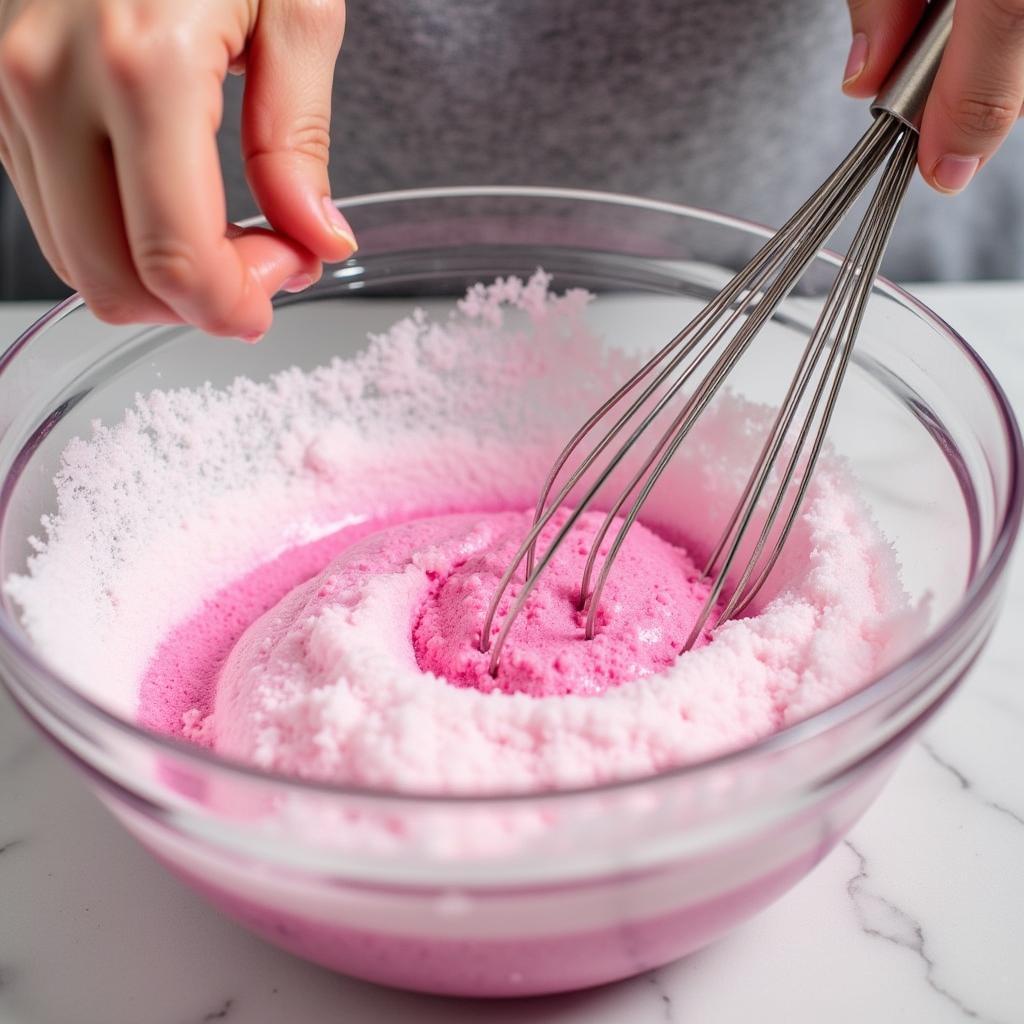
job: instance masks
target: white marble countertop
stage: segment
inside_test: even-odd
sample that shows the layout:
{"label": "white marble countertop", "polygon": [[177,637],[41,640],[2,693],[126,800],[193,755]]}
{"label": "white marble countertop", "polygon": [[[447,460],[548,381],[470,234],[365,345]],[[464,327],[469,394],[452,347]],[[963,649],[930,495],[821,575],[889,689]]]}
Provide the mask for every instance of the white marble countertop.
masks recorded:
{"label": "white marble countertop", "polygon": [[[520,1002],[457,1001],[390,991],[327,972],[278,951],[221,917],[153,862],[96,802],[72,769],[34,732],[0,691],[0,1024],[298,1024],[390,1022],[445,1024],[481,1021],[556,1024],[728,1024],[749,1021],[827,1024],[1024,1022],[1024,643],[1024,558],[1017,557],[1002,623],[966,684],[911,750],[880,799],[851,834],[805,881],[762,915],[704,951],[647,975],[599,990]],[[1024,283],[921,287],[913,290],[962,332],[996,371],[1019,411],[1024,415]],[[0,345],[41,310],[27,304],[0,308]]]}

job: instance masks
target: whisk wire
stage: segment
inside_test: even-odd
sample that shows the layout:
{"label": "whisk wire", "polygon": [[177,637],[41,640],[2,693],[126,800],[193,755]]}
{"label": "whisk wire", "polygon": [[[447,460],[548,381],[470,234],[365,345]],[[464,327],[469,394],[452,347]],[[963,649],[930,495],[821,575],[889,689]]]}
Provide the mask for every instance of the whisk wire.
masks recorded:
{"label": "whisk wire", "polygon": [[[699,343],[702,331],[713,323],[738,299],[746,293],[730,322],[757,296],[758,290],[775,269],[778,259],[806,232],[805,219],[817,215],[853,177],[862,178],[866,161],[872,174],[880,163],[890,142],[891,125],[880,118],[875,120],[846,157],[817,191],[761,248],[754,256],[686,326],[592,414],[573,436],[556,459],[541,489],[535,512],[535,526],[541,518],[556,479],[579,445],[608,412],[657,368],[659,364],[679,346],[684,346],[570,477],[552,504],[557,506],[637,410],[688,356]],[[538,530],[527,542],[526,578],[532,576]]]}
{"label": "whisk wire", "polygon": [[[771,319],[882,164],[888,162],[846,259],[842,264],[739,501],[704,570],[707,576],[718,566],[708,599],[683,649],[693,646],[715,607],[824,354],[825,360],[765,521],[738,582],[716,624],[746,608],[767,579],[790,532],[821,449],[870,288],[913,169],[917,134],[898,118],[884,112],[875,119],[844,160],[808,200],[697,315],[588,418],[558,455],[542,486],[530,530],[502,576],[482,625],[479,650],[491,653],[489,672],[496,675],[504,642],[531,591],[574,526],[630,452],[701,369],[703,376],[605,515],[588,552],[579,593],[579,608],[586,610],[585,637],[592,638],[605,585],[628,532],[676,452],[767,321]],[[542,552],[536,549],[542,532],[613,443],[617,445]],[[629,405],[588,451],[551,498],[558,479],[581,444],[628,396]],[[525,575],[492,644],[491,633],[501,601],[525,558]],[[772,547],[768,547],[813,428],[815,432],[794,496]],[[608,532],[631,496],[632,502],[601,565],[592,593],[589,587]]]}
{"label": "whisk wire", "polygon": [[[710,572],[726,543],[732,541],[717,574],[705,605],[683,649],[695,643],[723,589],[730,570],[823,352],[828,349],[827,357],[768,514],[731,597],[716,622],[722,623],[749,604],[771,572],[791,529],[818,458],[858,332],[867,295],[873,283],[901,201],[912,174],[916,152],[916,135],[907,131],[892,156],[827,299],[803,357],[739,503],[707,566]],[[775,526],[813,425],[817,423],[814,440],[787,518],[763,568],[752,587],[747,585],[760,561],[769,538]],[[816,415],[827,388],[828,398],[820,419]]]}
{"label": "whisk wire", "polygon": [[[862,261],[865,242],[873,225],[876,211],[872,206],[861,224],[827,298],[815,327],[803,352],[799,365],[762,449],[762,453],[725,530],[706,563],[704,574],[710,573],[731,536],[756,484],[763,464],[778,452],[773,448],[786,433],[823,348],[828,341],[850,290],[850,283]],[[876,198],[875,207],[879,205],[878,200],[885,197],[890,187],[891,177],[887,172]],[[809,429],[810,419],[804,426],[804,433]]]}
{"label": "whisk wire", "polygon": [[[811,475],[823,445],[834,408],[863,316],[863,304],[858,297],[856,311],[856,318],[847,333],[847,339],[842,351],[839,370],[826,402],[826,407],[823,415],[824,425],[815,436],[805,471],[782,528],[773,546],[771,553],[754,584],[738,603],[732,614],[740,614],[756,595],[772,571],[794,524],[811,479]],[[917,140],[915,136],[904,143],[906,149],[897,187],[890,198],[889,232],[898,212],[902,196],[905,192],[913,173],[916,157]],[[875,272],[881,261],[888,238],[887,234],[880,238],[877,257],[873,257]],[[873,281],[871,272],[864,274],[866,279],[860,286],[865,301]]]}
{"label": "whisk wire", "polygon": [[[841,192],[875,171],[889,144],[890,128],[879,117],[872,124],[822,186],[751,259],[703,310],[614,394],[581,426],[556,460],[542,488],[533,526],[502,576],[481,629],[480,648],[484,653],[491,647],[490,634],[499,603],[525,556],[527,560],[525,585],[507,615],[505,625],[509,627],[550,558],[535,566],[536,544],[542,530],[589,469],[639,411],[697,347],[707,331],[729,309],[736,305],[729,317],[706,344],[694,364],[642,422],[604,473],[578,504],[572,516],[551,541],[548,551],[558,546],[622,459],[701,363],[751,305],[759,304],[759,290],[794,246],[799,246],[807,230],[805,220],[829,209]],[[609,411],[646,378],[676,349],[680,349],[591,451],[562,486],[554,500],[548,503],[553,484],[573,453]],[[492,674],[497,671],[497,660],[507,629],[498,634],[491,665]],[[830,234],[849,204],[826,219]]]}
{"label": "whisk wire", "polygon": [[[600,572],[592,594],[585,630],[586,639],[592,639],[596,625],[596,617],[605,584],[625,538],[658,480],[693,427],[715,396],[756,335],[795,282],[796,274],[791,278],[779,277],[712,367],[708,375],[672,422],[607,514],[591,547],[584,572],[581,602],[587,598],[590,578],[601,542],[624,504],[643,478],[647,477],[618,531]],[[802,268],[810,263],[823,240],[818,235],[807,240],[794,254],[793,260]],[[681,378],[669,391],[668,397],[673,398],[687,381]]]}
{"label": "whisk wire", "polygon": [[[805,237],[790,257],[782,273],[711,370],[709,376],[663,435],[643,464],[608,512],[594,540],[585,566],[581,591],[581,604],[587,598],[590,580],[601,545],[612,523],[631,494],[659,455],[661,459],[626,517],[608,554],[591,598],[585,634],[589,640],[594,634],[600,597],[612,566],[626,536],[652,489],[696,421],[703,412],[758,332],[812,261],[841,218],[840,214],[813,225],[812,233]],[[872,164],[862,167],[850,186],[854,191],[843,209],[844,213],[877,165]],[[670,390],[669,397],[673,397],[686,381],[680,379]]]}
{"label": "whisk wire", "polygon": [[[839,364],[828,395],[821,423],[815,435],[798,487],[785,522],[757,579],[745,594],[736,597],[734,606],[725,617],[742,612],[756,595],[774,567],[795,520],[823,445],[864,312],[864,304],[885,250],[898,209],[912,175],[916,158],[917,136],[909,133],[901,144],[898,163],[894,161],[895,172],[891,180],[891,187],[884,196],[880,209],[885,219],[882,229],[872,242],[872,250],[857,282],[858,292],[854,299],[853,316],[844,326],[845,333],[839,357]],[[785,496],[813,421],[809,416],[802,427],[778,494]],[[816,410],[828,379],[829,362],[812,400],[812,410]]]}

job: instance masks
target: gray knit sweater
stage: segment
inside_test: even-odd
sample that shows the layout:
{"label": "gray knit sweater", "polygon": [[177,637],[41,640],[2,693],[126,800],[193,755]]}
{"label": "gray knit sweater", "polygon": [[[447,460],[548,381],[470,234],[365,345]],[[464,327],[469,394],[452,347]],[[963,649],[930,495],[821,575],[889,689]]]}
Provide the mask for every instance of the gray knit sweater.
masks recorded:
{"label": "gray knit sweater", "polygon": [[[850,32],[843,0],[434,0],[350,0],[347,35],[335,79],[331,178],[335,195],[420,186],[493,183],[569,186],[615,190],[717,209],[778,225],[844,154],[868,123],[866,104],[844,98],[838,89]],[[936,195],[915,180],[886,259],[885,272],[902,280],[1024,276],[1024,133],[1021,129],[964,195],[952,199]],[[0,298],[60,294],[34,246],[16,199],[4,181],[0,218]],[[238,117],[242,80],[229,80],[221,145],[231,215],[254,213],[238,157]]]}

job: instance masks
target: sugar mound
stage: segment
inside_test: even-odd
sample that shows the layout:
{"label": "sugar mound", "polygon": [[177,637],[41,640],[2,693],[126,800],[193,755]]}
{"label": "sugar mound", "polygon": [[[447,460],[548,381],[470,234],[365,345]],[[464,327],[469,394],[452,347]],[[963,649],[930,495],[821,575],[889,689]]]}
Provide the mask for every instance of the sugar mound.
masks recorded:
{"label": "sugar mound", "polygon": [[[596,636],[585,640],[586,610],[579,607],[579,594],[586,560],[605,516],[585,511],[571,528],[515,618],[500,653],[500,671],[491,675],[491,651],[481,651],[483,624],[501,579],[533,522],[533,512],[476,516],[446,545],[437,544],[432,526],[443,527],[440,518],[420,522],[418,546],[430,537],[429,558],[415,557],[430,586],[414,618],[411,639],[418,667],[452,683],[486,692],[525,693],[532,696],[595,695],[670,667],[676,661],[712,588],[687,553],[636,522],[627,534],[595,612]],[[489,635],[495,643],[521,585],[521,578],[512,581],[497,606]],[[541,552],[569,519],[570,509],[559,509],[538,540]],[[709,642],[706,627],[694,646]],[[612,520],[616,531],[624,524],[621,515]],[[598,550],[606,557],[610,546],[607,539]],[[332,565],[329,578],[342,584]],[[349,557],[334,564],[348,565]]]}
{"label": "sugar mound", "polygon": [[[539,270],[527,283],[513,278],[475,286],[446,318],[415,312],[369,342],[361,353],[308,372],[291,369],[261,383],[240,379],[225,389],[207,387],[141,395],[122,420],[68,446],[57,482],[57,512],[46,520],[27,574],[5,581],[31,636],[50,662],[96,701],[126,716],[138,716],[139,681],[171,627],[199,616],[210,599],[261,563],[348,523],[527,509],[564,438],[649,353],[607,347],[586,323],[587,294],[578,290],[555,296]],[[371,576],[364,581],[365,600],[340,615],[325,605],[308,627],[320,661],[299,662],[278,691],[241,671],[211,721],[193,708],[181,731],[227,754],[286,772],[395,789],[461,792],[544,789],[631,777],[690,762],[754,741],[853,693],[899,654],[912,618],[891,551],[872,522],[841,459],[825,456],[783,556],[753,615],[720,628],[712,642],[657,672],[595,696],[492,693],[454,686],[395,653],[401,641],[409,651],[412,623],[392,614],[405,633],[391,635],[371,609],[392,599]],[[644,522],[698,554],[710,549],[735,500],[769,418],[769,409],[726,395],[703,417],[645,506]],[[634,466],[628,459],[605,493],[610,495]]]}

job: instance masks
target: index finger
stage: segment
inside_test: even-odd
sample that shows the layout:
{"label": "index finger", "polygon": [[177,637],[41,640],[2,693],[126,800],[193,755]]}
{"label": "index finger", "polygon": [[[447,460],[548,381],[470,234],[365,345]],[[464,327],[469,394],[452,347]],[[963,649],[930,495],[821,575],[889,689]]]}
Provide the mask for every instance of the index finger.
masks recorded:
{"label": "index finger", "polygon": [[273,311],[268,297],[287,276],[319,269],[319,261],[284,239],[263,238],[258,263],[253,261],[251,244],[227,235],[226,202],[215,136],[222,109],[220,81],[214,71],[199,76],[187,60],[175,68],[163,67],[159,76],[140,66],[138,81],[116,91],[108,123],[127,236],[135,268],[144,285],[184,319],[214,334],[256,338],[269,328]]}

